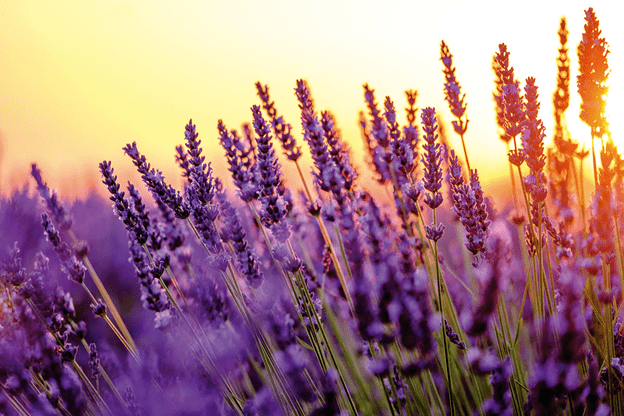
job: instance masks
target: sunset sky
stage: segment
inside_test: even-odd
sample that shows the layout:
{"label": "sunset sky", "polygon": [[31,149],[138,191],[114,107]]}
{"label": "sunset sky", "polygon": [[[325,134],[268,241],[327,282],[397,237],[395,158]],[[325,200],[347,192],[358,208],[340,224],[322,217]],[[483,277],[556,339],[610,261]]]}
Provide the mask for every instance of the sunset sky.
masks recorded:
{"label": "sunset sky", "polygon": [[31,162],[38,162],[50,186],[77,197],[94,187],[101,187],[97,164],[105,159],[111,160],[122,181],[138,178],[121,147],[136,140],[140,151],[178,187],[180,183],[173,147],[182,143],[185,122],[194,119],[208,159],[220,176],[226,176],[226,163],[217,138],[217,119],[223,119],[229,129],[251,119],[250,105],[258,104],[254,84],[258,80],[269,85],[277,110],[292,124],[301,142],[299,115],[293,90],[298,77],[308,79],[318,110],[331,109],[353,150],[356,164],[364,166],[361,139],[357,124],[358,111],[364,109],[362,83],[369,83],[381,104],[388,94],[400,110],[405,107],[404,89],[418,89],[418,107],[435,106],[447,124],[452,118],[443,97],[443,77],[438,47],[442,38],[449,45],[468,106],[467,148],[472,164],[486,181],[507,174],[505,147],[498,139],[492,99],[493,79],[490,60],[501,42],[507,43],[518,78],[536,77],[542,102],[541,114],[550,137],[552,121],[551,97],[555,86],[559,18],[568,18],[570,56],[572,60],[572,104],[566,115],[574,137],[586,141],[590,130],[578,120],[579,103],[575,83],[578,66],[576,48],[582,35],[585,9],[593,5],[610,48],[611,86],[607,107],[615,140],[624,151],[624,128],[621,115],[624,110],[624,30],[621,20],[622,1],[568,2],[432,1],[375,0],[361,1],[329,0],[307,1],[281,0],[254,1],[61,0],[57,1],[8,1],[0,3],[0,192],[5,194],[27,182]]}

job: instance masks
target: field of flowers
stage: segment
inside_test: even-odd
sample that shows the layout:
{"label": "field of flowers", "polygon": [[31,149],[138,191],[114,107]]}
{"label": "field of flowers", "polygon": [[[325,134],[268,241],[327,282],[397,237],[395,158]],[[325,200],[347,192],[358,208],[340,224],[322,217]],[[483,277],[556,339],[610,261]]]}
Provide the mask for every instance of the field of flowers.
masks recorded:
{"label": "field of flowers", "polygon": [[[45,180],[45,173],[32,165],[32,178],[38,192],[18,191],[0,201],[0,415],[473,415],[603,415],[624,413],[624,335],[621,322],[624,263],[620,228],[624,185],[624,160],[613,143],[605,116],[609,51],[593,9],[586,10],[584,34],[578,46],[580,117],[591,129],[591,148],[586,149],[571,137],[566,124],[571,82],[565,18],[560,21],[557,88],[553,95],[555,128],[548,138],[539,114],[540,100],[536,79],[516,80],[511,52],[501,43],[493,58],[493,94],[501,140],[508,144],[510,199],[498,201],[484,195],[476,168],[472,170],[466,148],[451,149],[433,107],[416,108],[417,91],[407,90],[406,124],[400,125],[396,105],[388,96],[382,101],[366,83],[363,92],[369,114],[361,114],[361,135],[378,183],[367,191],[350,159],[349,149],[330,111],[316,111],[308,83],[298,79],[295,90],[301,112],[301,133],[314,162],[311,177],[300,166],[303,149],[293,126],[279,114],[266,85],[256,83],[259,102],[251,108],[253,122],[235,131],[219,120],[218,132],[235,188],[229,190],[213,173],[192,120],[185,127],[183,144],[175,149],[185,189],[174,189],[132,142],[123,149],[142,177],[147,195],[132,184],[120,184],[109,161],[98,165],[111,201],[94,195],[68,206]],[[469,124],[466,98],[457,79],[449,45],[440,43],[445,97],[453,115],[452,129],[463,142]],[[286,162],[294,164],[300,177],[299,191],[286,188],[276,154],[281,146]]]}

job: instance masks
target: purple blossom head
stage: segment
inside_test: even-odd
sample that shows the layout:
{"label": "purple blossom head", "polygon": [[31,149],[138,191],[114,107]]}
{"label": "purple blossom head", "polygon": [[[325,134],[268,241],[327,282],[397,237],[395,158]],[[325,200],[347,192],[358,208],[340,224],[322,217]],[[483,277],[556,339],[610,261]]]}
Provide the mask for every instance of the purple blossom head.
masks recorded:
{"label": "purple blossom head", "polygon": [[99,166],[103,178],[103,182],[107,187],[111,194],[110,199],[113,203],[113,209],[115,213],[122,221],[131,238],[136,238],[141,245],[146,243],[148,236],[148,232],[144,222],[140,218],[134,207],[125,197],[125,193],[120,190],[120,186],[117,182],[117,176],[114,175],[114,171],[110,161],[103,161]]}
{"label": "purple blossom head", "polygon": [[79,261],[75,254],[68,244],[62,241],[59,233],[51,221],[49,216],[44,212],[41,217],[42,219],[42,225],[44,229],[44,233],[56,252],[61,263],[61,269],[67,276],[71,280],[82,285],[86,272],[86,268],[80,259]]}
{"label": "purple blossom head", "polygon": [[370,149],[373,164],[379,176],[379,181],[384,183],[390,180],[391,176],[387,160],[387,151],[389,143],[389,135],[386,123],[382,117],[382,115],[374,96],[374,90],[369,88],[369,84],[364,84],[364,96],[369,112],[372,124],[370,132],[370,141],[368,145]]}
{"label": "purple blossom head", "polygon": [[608,129],[605,113],[606,102],[605,97],[608,91],[607,80],[610,73],[607,58],[609,52],[606,40],[601,37],[601,31],[599,27],[599,22],[592,7],[585,10],[585,23],[582,39],[578,46],[579,74],[577,78],[577,87],[582,100],[581,105],[580,118],[592,128],[592,136],[601,137]]}
{"label": "purple blossom head", "polygon": [[502,107],[502,123],[505,130],[506,136],[510,140],[521,133],[521,123],[525,116],[523,102],[519,82],[515,79],[514,68],[510,66],[509,59],[509,53],[505,44],[499,44],[499,50],[495,56],[496,67],[498,72],[497,74],[502,83],[501,88],[502,93],[500,104]]}
{"label": "purple blossom head", "polygon": [[254,121],[253,125],[257,136],[257,146],[258,152],[256,166],[257,180],[259,188],[259,199],[262,204],[261,218],[266,226],[271,227],[283,220],[287,213],[286,201],[283,196],[279,193],[278,189],[282,183],[282,177],[280,169],[280,165],[275,155],[271,141],[272,137],[268,126],[261,113],[259,106],[253,106],[252,110]]}
{"label": "purple blossom head", "polygon": [[0,262],[0,284],[5,282],[13,286],[19,286],[25,282],[27,276],[26,269],[22,267],[22,260],[19,254],[20,252],[16,241],[9,254],[9,259]]}
{"label": "purple blossom head", "polygon": [[448,47],[443,40],[441,43],[441,60],[444,66],[443,71],[445,78],[444,91],[446,100],[450,108],[451,112],[458,120],[453,121],[453,126],[456,133],[463,136],[467,130],[468,120],[463,120],[466,111],[467,105],[464,101],[465,99],[465,94],[461,95],[461,88],[455,76],[455,68],[452,62],[452,55]]}
{"label": "purple blossom head", "polygon": [[422,123],[424,134],[423,139],[427,143],[423,144],[424,153],[422,157],[425,172],[424,173],[423,185],[426,190],[430,192],[425,198],[424,202],[433,209],[440,205],[442,201],[441,194],[438,193],[442,186],[442,168],[441,168],[443,152],[443,146],[437,141],[438,137],[436,133],[438,127],[434,108],[429,107],[422,109]]}
{"label": "purple blossom head", "polygon": [[218,129],[220,138],[220,142],[225,151],[234,184],[239,190],[239,195],[243,201],[248,202],[258,197],[258,190],[253,169],[245,163],[243,151],[245,147],[240,138],[234,131],[229,132],[221,119],[218,123]]}
{"label": "purple blossom head", "polygon": [[71,229],[73,221],[67,212],[65,208],[58,199],[58,195],[55,191],[51,192],[47,184],[43,180],[40,169],[38,168],[36,164],[32,164],[31,176],[35,179],[40,196],[42,197],[50,213],[61,230],[65,231]]}
{"label": "purple blossom head", "polygon": [[185,143],[189,157],[190,171],[190,176],[189,178],[193,194],[202,205],[209,205],[214,197],[215,193],[214,186],[214,179],[212,175],[212,169],[209,163],[204,163],[205,158],[202,154],[201,142],[198,138],[197,130],[191,119],[185,127]]}
{"label": "purple blossom head", "polygon": [[156,197],[160,199],[173,210],[177,218],[186,219],[190,215],[189,208],[178,191],[174,190],[172,186],[165,184],[164,177],[160,171],[151,168],[150,164],[146,160],[145,156],[140,154],[135,141],[131,144],[127,144],[123,149],[126,154],[130,157],[148,188]]}
{"label": "purple blossom head", "polygon": [[529,168],[534,172],[538,172],[542,171],[546,161],[544,153],[544,146],[543,142],[545,137],[543,122],[538,118],[538,113],[540,105],[538,98],[537,87],[535,84],[535,78],[529,77],[526,81],[525,91],[526,105],[526,118],[522,123],[522,134],[521,138],[523,146],[523,154]]}
{"label": "purple blossom head", "polygon": [[268,84],[263,86],[260,82],[256,82],[257,93],[261,100],[264,108],[268,115],[276,137],[281,143],[287,158],[292,161],[296,161],[302,156],[301,147],[297,146],[294,138],[291,133],[292,127],[290,124],[285,122],[282,116],[277,117],[277,112],[274,101],[270,100]]}
{"label": "purple blossom head", "polygon": [[[351,190],[358,175],[355,169],[350,162],[350,153],[339,132],[335,125],[335,120],[333,115],[328,110],[321,112],[321,123],[327,145],[328,151],[333,161],[336,165],[340,172],[342,181],[344,181],[344,189]],[[333,193],[336,194],[336,189]]]}

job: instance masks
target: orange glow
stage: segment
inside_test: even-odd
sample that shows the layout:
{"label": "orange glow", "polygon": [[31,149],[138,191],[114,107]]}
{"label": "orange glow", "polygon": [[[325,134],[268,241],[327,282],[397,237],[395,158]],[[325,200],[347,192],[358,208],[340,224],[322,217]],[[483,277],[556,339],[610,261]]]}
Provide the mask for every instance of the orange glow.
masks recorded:
{"label": "orange glow", "polygon": [[[389,94],[399,110],[405,107],[404,89],[418,89],[418,107],[435,106],[447,124],[452,118],[444,100],[439,45],[443,38],[449,45],[468,106],[469,127],[466,137],[470,158],[486,183],[507,174],[505,146],[497,137],[492,98],[493,80],[490,61],[499,43],[505,42],[511,52],[511,62],[520,81],[535,75],[542,100],[541,114],[550,135],[552,128],[551,96],[555,86],[558,22],[562,15],[567,16],[572,67],[571,104],[566,116],[574,137],[582,140],[590,132],[578,119],[578,98],[575,85],[577,69],[576,50],[583,28],[583,10],[591,5],[577,0],[555,5],[540,0],[520,3],[446,1],[442,2],[321,0],[313,2],[235,0],[227,2],[131,0],[92,2],[69,0],[60,2],[3,2],[0,8],[0,191],[5,194],[25,183],[31,162],[38,162],[51,186],[71,195],[87,192],[90,187],[100,188],[97,163],[110,158],[122,181],[139,179],[120,149],[128,142],[137,141],[140,150],[168,177],[180,177],[174,161],[174,147],[183,141],[184,124],[192,117],[218,176],[227,176],[223,152],[218,145],[216,125],[219,118],[231,129],[251,119],[250,106],[258,103],[253,82],[259,80],[269,85],[272,98],[300,139],[298,110],[293,92],[296,78],[308,79],[318,109],[331,109],[355,153],[355,162],[362,167],[364,157],[357,122],[358,111],[364,109],[362,84],[367,82],[375,89],[378,103]],[[624,109],[623,31],[617,2],[603,0],[592,3],[610,48],[611,88],[607,105],[614,140],[624,149],[624,129],[620,115]],[[454,146],[462,146],[448,128]]]}

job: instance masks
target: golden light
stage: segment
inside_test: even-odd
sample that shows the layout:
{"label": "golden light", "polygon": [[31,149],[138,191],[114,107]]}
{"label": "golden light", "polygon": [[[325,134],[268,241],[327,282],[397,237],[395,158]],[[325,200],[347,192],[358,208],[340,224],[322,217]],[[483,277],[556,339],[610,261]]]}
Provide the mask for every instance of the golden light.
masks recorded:
{"label": "golden light", "polygon": [[620,73],[624,70],[624,61],[621,54],[613,57],[609,64],[612,69],[612,73],[610,79],[609,93],[606,100],[607,104],[606,111],[612,137],[620,153],[624,153],[624,123],[623,119],[624,113],[624,74]]}
{"label": "golden light", "polygon": [[[442,38],[449,45],[468,107],[467,149],[485,182],[507,174],[505,146],[499,142],[494,119],[492,57],[499,43],[507,43],[518,78],[536,77],[542,103],[541,114],[549,135],[552,131],[551,97],[556,77],[557,30],[560,16],[568,17],[570,55],[572,66],[571,104],[566,116],[574,137],[584,141],[588,130],[578,119],[578,102],[575,85],[576,50],[583,28],[583,10],[590,6],[579,0],[555,4],[531,0],[518,7],[488,0],[475,5],[460,1],[435,2],[322,0],[312,3],[279,1],[177,2],[146,0],[95,2],[71,0],[60,2],[5,2],[0,5],[0,57],[0,190],[5,194],[26,183],[30,162],[39,162],[49,181],[66,193],[87,192],[90,187],[101,188],[96,164],[108,158],[123,175],[138,180],[121,148],[134,140],[149,159],[169,177],[180,177],[174,162],[174,147],[183,141],[183,126],[192,117],[216,171],[225,177],[227,171],[216,133],[217,120],[222,118],[231,129],[250,119],[250,106],[258,103],[253,84],[259,80],[268,85],[280,113],[293,125],[300,141],[299,116],[293,90],[296,78],[308,79],[319,110],[331,109],[362,168],[364,156],[357,121],[358,111],[364,109],[362,84],[369,83],[376,91],[378,103],[388,94],[400,110],[405,106],[404,90],[418,89],[418,107],[434,106],[445,122],[452,120],[444,99],[439,47]],[[604,36],[610,45],[611,85],[607,107],[614,139],[622,145],[622,40],[624,36],[616,2],[604,0],[593,2]],[[459,143],[449,130],[454,146]]]}

